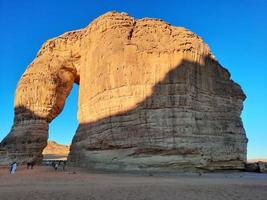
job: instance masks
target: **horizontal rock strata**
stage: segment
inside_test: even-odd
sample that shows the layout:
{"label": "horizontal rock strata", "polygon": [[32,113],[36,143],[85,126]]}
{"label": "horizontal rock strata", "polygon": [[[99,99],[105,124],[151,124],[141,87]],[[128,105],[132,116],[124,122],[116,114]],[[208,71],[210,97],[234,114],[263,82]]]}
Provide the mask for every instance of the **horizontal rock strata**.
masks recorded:
{"label": "horizontal rock strata", "polygon": [[[70,32],[46,42],[39,52],[36,58],[23,75],[16,90],[15,108],[23,108],[16,112],[14,125],[11,132],[1,144],[3,153],[6,149],[8,154],[22,161],[30,154],[28,149],[33,145],[37,149],[30,151],[34,158],[39,158],[41,150],[45,147],[47,131],[33,131],[40,136],[38,141],[32,141],[26,136],[33,134],[30,126],[41,120],[48,123],[60,113],[64,106],[65,100],[71,89],[74,82],[79,83],[79,107],[78,114],[79,126],[73,139],[69,156],[69,160],[72,165],[105,170],[150,170],[161,171],[231,169],[243,169],[246,158],[246,148],[247,140],[240,116],[245,96],[240,86],[230,79],[230,73],[217,62],[209,48],[200,37],[188,30],[180,27],[175,27],[161,20],[148,18],[136,20],[124,13],[109,12],[93,21],[88,27],[77,31]],[[18,147],[16,152],[12,143]],[[25,120],[30,124],[23,125]],[[20,142],[25,139],[25,143]]]}

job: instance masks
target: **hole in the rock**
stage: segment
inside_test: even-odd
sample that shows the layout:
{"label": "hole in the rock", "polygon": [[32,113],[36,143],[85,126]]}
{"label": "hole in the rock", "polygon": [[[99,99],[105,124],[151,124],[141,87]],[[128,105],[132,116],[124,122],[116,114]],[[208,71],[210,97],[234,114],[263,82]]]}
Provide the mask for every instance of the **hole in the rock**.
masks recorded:
{"label": "hole in the rock", "polygon": [[69,152],[69,148],[73,137],[78,126],[77,114],[78,108],[78,94],[79,86],[76,84],[74,84],[72,89],[69,95],[66,100],[65,105],[62,111],[49,125],[49,132],[48,145],[43,151],[43,153],[44,159],[55,160],[63,160],[67,159],[67,156]]}

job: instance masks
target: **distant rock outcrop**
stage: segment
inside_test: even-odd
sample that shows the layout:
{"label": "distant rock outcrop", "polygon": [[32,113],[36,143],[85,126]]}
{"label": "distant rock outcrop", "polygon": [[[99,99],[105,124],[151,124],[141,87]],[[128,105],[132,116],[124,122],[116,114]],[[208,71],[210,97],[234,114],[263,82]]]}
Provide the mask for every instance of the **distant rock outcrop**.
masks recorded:
{"label": "distant rock outcrop", "polygon": [[83,29],[66,33],[48,41],[43,45],[36,58],[29,66],[20,80],[16,91],[14,124],[9,134],[1,143],[1,153],[0,160],[16,160],[22,162],[30,158],[39,161],[42,157],[42,150],[46,146],[48,125],[61,111],[74,82],[80,85],[78,118],[79,126],[72,142],[69,160],[72,165],[81,166],[97,169],[118,170],[161,170],[232,169],[244,169],[244,164],[246,160],[246,148],[247,140],[240,116],[245,96],[240,86],[230,79],[230,73],[217,62],[209,48],[200,37],[185,28],[175,27],[161,20],[148,18],[136,20],[124,13],[110,12],[94,20],[89,26]]}
{"label": "distant rock outcrop", "polygon": [[48,141],[47,145],[44,149],[42,153],[45,160],[46,159],[53,159],[66,160],[69,153],[70,146],[69,145],[65,145],[59,144],[54,141]]}
{"label": "distant rock outcrop", "polygon": [[267,162],[259,161],[258,162],[254,162],[246,163],[245,167],[245,171],[250,172],[266,173],[267,173]]}

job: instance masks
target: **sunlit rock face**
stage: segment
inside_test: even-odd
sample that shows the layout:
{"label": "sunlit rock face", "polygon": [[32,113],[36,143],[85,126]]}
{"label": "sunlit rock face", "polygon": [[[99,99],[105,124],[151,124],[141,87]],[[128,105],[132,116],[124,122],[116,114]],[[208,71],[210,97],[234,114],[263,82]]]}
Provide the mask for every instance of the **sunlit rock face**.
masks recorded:
{"label": "sunlit rock face", "polygon": [[80,84],[78,117],[79,126],[73,139],[69,159],[71,165],[86,167],[94,169],[117,170],[144,170],[167,171],[207,169],[243,169],[246,158],[246,145],[247,141],[240,116],[245,96],[240,86],[230,79],[230,73],[216,61],[209,48],[199,37],[190,31],[180,27],[175,27],[156,19],[144,19],[136,20],[124,13],[110,12],[94,20],[88,27],[77,31],[69,32],[46,42],[41,49],[22,77],[17,87],[15,103],[15,116],[14,125],[10,133],[1,143],[2,160],[12,160],[16,159],[23,162],[28,159],[41,159],[41,153],[47,142],[47,129],[49,122],[57,116],[61,111],[74,82]]}

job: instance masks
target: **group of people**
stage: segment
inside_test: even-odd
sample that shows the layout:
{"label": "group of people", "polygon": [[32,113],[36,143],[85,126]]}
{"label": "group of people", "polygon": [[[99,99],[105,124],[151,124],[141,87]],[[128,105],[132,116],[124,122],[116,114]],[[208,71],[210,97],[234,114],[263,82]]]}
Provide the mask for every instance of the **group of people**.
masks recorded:
{"label": "group of people", "polygon": [[60,169],[64,171],[65,169],[66,163],[63,161],[59,162],[52,162],[52,165],[54,168],[56,172],[59,168],[62,168]]}
{"label": "group of people", "polygon": [[[12,162],[14,163],[10,164],[9,169],[10,174],[14,174],[16,172],[17,168],[17,163],[16,162]],[[27,169],[33,169],[33,168],[35,164],[34,162],[27,162]]]}
{"label": "group of people", "polygon": [[[66,162],[64,161],[53,161],[51,165],[52,165],[52,167],[56,170],[54,171],[58,171],[58,169],[60,169],[64,171],[66,166]],[[18,163],[14,162],[12,164],[11,163],[9,168],[10,174],[14,174],[16,172],[17,168],[17,164]],[[27,162],[27,169],[33,169],[33,168],[35,164],[35,162],[31,161],[32,162]]]}
{"label": "group of people", "polygon": [[33,168],[35,164],[33,161],[31,162],[27,162],[27,169],[33,169]]}

